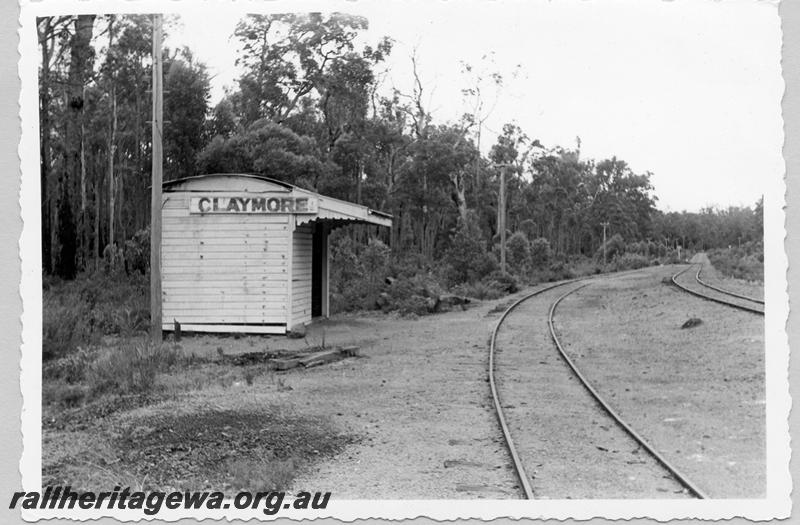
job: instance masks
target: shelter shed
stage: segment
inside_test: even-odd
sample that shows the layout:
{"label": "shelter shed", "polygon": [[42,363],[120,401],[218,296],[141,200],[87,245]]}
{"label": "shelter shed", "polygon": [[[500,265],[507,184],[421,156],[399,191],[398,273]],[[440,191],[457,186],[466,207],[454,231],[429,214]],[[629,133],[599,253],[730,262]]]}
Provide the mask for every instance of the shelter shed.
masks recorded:
{"label": "shelter shed", "polygon": [[391,227],[392,216],[364,206],[332,198],[277,180],[246,174],[211,174],[168,181],[163,184],[161,260],[162,280],[162,329],[173,330],[177,321],[183,330],[195,332],[284,334],[330,314],[329,288],[330,268],[329,234],[333,227],[357,223]]}

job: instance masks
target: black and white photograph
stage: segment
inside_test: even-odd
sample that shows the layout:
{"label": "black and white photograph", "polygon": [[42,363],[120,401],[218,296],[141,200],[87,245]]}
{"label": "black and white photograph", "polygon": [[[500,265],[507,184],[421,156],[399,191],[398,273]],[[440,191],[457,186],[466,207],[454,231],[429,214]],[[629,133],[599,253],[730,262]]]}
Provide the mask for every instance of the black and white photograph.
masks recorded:
{"label": "black and white photograph", "polygon": [[23,0],[20,22],[22,217],[23,434],[22,487],[10,503],[28,517],[215,518],[574,518],[781,518],[791,509],[786,271],[781,46],[778,2],[758,0],[427,1],[159,2]]}

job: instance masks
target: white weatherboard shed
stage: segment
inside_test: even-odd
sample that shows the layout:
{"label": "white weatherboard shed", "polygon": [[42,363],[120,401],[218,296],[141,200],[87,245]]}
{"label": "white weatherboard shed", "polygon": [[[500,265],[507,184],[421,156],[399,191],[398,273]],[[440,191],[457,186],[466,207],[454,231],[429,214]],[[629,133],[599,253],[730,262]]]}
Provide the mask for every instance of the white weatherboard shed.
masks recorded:
{"label": "white weatherboard shed", "polygon": [[174,330],[176,320],[185,331],[283,334],[329,314],[329,264],[328,235],[333,227],[351,223],[360,223],[391,227],[392,216],[359,205],[328,197],[279,181],[257,176],[240,174],[213,174],[170,181],[163,183],[162,228],[162,327],[166,330]]}

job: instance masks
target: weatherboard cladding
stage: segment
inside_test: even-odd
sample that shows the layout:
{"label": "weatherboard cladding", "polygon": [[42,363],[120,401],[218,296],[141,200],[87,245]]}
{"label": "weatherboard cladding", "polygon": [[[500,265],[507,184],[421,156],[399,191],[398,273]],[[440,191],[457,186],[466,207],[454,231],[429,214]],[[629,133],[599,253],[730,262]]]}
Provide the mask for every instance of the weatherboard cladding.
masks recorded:
{"label": "weatherboard cladding", "polygon": [[311,310],[312,282],[312,229],[310,225],[306,224],[296,228],[293,235],[293,253],[292,258],[293,262],[292,281],[292,323],[297,324],[304,324],[310,322],[312,317]]}
{"label": "weatherboard cladding", "polygon": [[172,330],[175,320],[191,331],[256,331],[270,333],[284,333],[287,329],[310,322],[312,318],[312,265],[314,221],[323,220],[368,222],[374,224],[391,225],[391,217],[354,204],[329,198],[276,181],[247,175],[210,175],[165,182],[162,211],[162,265],[163,329]]}
{"label": "weatherboard cladding", "polygon": [[163,321],[166,328],[172,328],[173,319],[185,324],[285,324],[287,320],[286,294],[289,269],[286,255],[291,224],[288,215],[264,215],[248,217],[245,225],[239,218],[230,216],[201,217],[189,214],[189,193],[175,192],[166,196],[163,209],[162,266]]}

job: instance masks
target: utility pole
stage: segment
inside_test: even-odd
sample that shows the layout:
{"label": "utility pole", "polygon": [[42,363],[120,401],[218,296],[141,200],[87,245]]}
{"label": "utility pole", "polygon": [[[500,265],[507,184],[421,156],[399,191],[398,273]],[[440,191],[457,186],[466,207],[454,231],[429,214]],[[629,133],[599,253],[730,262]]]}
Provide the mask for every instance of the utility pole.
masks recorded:
{"label": "utility pole", "polygon": [[606,230],[609,225],[609,222],[605,221],[607,222],[602,222],[600,223],[603,228],[603,260],[604,266],[606,265],[607,261],[607,253],[606,234]]}
{"label": "utility pole", "polygon": [[150,308],[151,318],[150,329],[152,342],[158,346],[162,341],[162,303],[161,268],[161,234],[162,182],[163,157],[162,148],[163,109],[162,58],[162,14],[155,14],[153,20],[153,46],[152,50],[153,60],[152,85],[152,178],[151,201],[151,228],[150,283]]}
{"label": "utility pole", "polygon": [[502,272],[506,273],[506,206],[506,185],[505,168],[514,167],[512,163],[495,163],[494,166],[500,168],[500,180],[498,214],[498,228],[500,235],[500,251],[501,259],[500,264]]}
{"label": "utility pole", "polygon": [[506,271],[506,195],[505,188],[506,184],[505,177],[505,167],[501,167],[499,197],[499,205],[500,209],[499,216],[499,222],[498,226],[500,230],[501,254],[501,270],[504,274]]}

